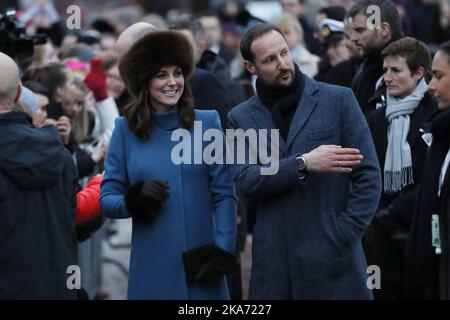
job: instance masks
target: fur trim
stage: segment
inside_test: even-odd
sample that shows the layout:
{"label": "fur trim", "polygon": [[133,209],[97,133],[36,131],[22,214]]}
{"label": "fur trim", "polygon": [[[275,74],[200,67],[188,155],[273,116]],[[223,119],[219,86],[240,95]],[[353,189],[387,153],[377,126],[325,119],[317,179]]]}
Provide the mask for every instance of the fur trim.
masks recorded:
{"label": "fur trim", "polygon": [[208,244],[183,253],[183,260],[185,268],[186,277],[188,282],[207,282],[216,280],[224,276],[225,274],[230,275],[236,273],[239,269],[240,265],[236,256],[220,248],[213,244]]}
{"label": "fur trim", "polygon": [[194,69],[194,55],[192,46],[187,37],[178,31],[161,31],[148,34],[136,42],[120,60],[119,68],[121,76],[130,92],[137,97],[141,90],[147,87],[149,80],[158,72],[161,67],[175,65],[180,67],[186,80],[192,73]]}
{"label": "fur trim", "polygon": [[139,181],[128,188],[125,194],[124,200],[125,200],[126,207],[130,215],[134,218],[142,220],[150,220],[155,217],[161,206],[161,203],[151,198],[142,196],[141,193],[142,188],[145,182],[143,181]]}

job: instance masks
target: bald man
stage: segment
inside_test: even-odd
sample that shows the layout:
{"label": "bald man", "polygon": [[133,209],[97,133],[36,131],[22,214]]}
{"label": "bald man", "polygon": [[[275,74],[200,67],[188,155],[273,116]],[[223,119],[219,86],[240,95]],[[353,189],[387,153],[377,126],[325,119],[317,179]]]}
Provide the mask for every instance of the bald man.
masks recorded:
{"label": "bald man", "polygon": [[13,104],[17,101],[20,96],[21,91],[21,87],[19,75],[19,70],[15,62],[8,56],[0,51],[0,114],[7,112],[11,110]]}
{"label": "bald man", "polygon": [[148,33],[157,32],[158,30],[156,27],[149,23],[143,22],[139,22],[134,24],[133,24],[124,30],[119,36],[117,40],[115,45],[118,55],[119,59],[128,51],[131,46],[141,38]]}
{"label": "bald man", "polygon": [[56,127],[34,128],[27,113],[10,111],[20,95],[21,87],[17,66],[11,58],[0,52],[0,208],[2,223],[0,223],[0,300],[11,299],[76,299],[78,291],[71,288],[67,272],[77,264],[77,241],[75,231],[74,211],[76,203],[76,193],[77,173],[71,156],[61,143]]}

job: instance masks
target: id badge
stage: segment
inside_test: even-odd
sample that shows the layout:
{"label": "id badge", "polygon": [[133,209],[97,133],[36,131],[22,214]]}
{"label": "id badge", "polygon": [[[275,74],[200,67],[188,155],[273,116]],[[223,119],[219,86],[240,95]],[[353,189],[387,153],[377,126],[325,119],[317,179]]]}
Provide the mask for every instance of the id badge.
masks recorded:
{"label": "id badge", "polygon": [[[429,147],[430,147],[433,141],[433,135],[430,133],[423,133],[422,136],[421,136],[424,141],[427,145]],[[423,131],[424,130],[420,131],[423,132]]]}
{"label": "id badge", "polygon": [[435,249],[435,253],[438,255],[441,254],[441,244],[439,230],[439,215],[433,213],[432,218],[431,224],[432,228],[432,245]]}

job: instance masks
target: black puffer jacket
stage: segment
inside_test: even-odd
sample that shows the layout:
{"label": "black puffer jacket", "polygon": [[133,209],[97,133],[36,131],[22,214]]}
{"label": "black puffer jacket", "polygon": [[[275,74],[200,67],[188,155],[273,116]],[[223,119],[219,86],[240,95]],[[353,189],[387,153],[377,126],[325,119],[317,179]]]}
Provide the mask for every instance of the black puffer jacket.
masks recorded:
{"label": "black puffer jacket", "polygon": [[55,127],[34,128],[26,114],[21,112],[11,112],[0,115],[0,284],[0,299],[76,299],[76,291],[68,289],[66,284],[69,276],[66,272],[69,266],[77,264],[77,242],[75,232],[75,220],[74,211],[76,203],[76,195],[75,188],[77,175],[73,160],[60,141]]}

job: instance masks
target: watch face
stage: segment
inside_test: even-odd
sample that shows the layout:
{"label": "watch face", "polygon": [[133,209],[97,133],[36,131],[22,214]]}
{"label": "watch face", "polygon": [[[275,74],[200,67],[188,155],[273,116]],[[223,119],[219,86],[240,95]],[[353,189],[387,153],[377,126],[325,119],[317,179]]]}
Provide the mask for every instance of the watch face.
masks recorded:
{"label": "watch face", "polygon": [[297,160],[297,166],[298,171],[301,171],[305,169],[306,167],[306,165],[304,159],[302,157],[298,157]]}

